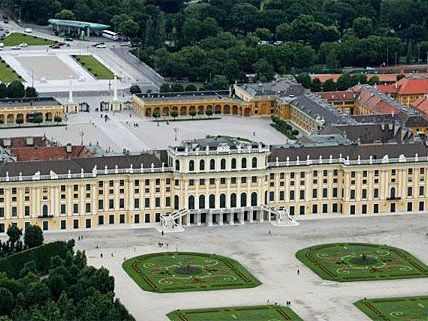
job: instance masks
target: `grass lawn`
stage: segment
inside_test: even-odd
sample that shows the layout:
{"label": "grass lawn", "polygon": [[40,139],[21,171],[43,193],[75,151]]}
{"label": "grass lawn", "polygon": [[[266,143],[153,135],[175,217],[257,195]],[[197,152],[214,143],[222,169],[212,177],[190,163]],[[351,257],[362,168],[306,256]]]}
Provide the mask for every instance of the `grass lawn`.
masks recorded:
{"label": "grass lawn", "polygon": [[16,80],[21,81],[22,81],[22,78],[15,72],[13,68],[12,68],[2,59],[0,59],[0,81],[5,83],[9,83]]}
{"label": "grass lawn", "polygon": [[375,299],[361,300],[354,303],[358,308],[374,321],[386,321],[390,320],[399,321],[428,321],[428,296],[423,296],[421,297],[414,297],[392,298]]}
{"label": "grass lawn", "polygon": [[91,55],[73,55],[73,58],[88,71],[97,79],[114,79],[114,75],[112,71],[102,64],[101,62]]}
{"label": "grass lawn", "polygon": [[421,278],[428,277],[428,267],[423,263],[406,251],[396,248],[383,245],[363,244],[355,243],[345,244],[334,243],[315,246],[303,249],[296,253],[296,257],[317,274],[324,279],[342,282],[380,280],[398,279]]}
{"label": "grass lawn", "polygon": [[218,308],[194,310],[178,310],[172,312],[167,315],[171,321],[279,321],[283,320],[300,321],[304,321],[289,308],[280,306],[270,306],[235,307],[229,308]]}
{"label": "grass lawn", "polygon": [[262,284],[236,261],[225,257],[215,255],[200,253],[174,252],[168,252],[164,253],[157,253],[140,256],[128,260],[123,263],[123,268],[134,281],[144,290],[161,293],[176,292],[246,288],[255,287]]}
{"label": "grass lawn", "polygon": [[5,46],[16,46],[22,43],[26,43],[30,46],[43,45],[50,45],[54,43],[54,41],[42,38],[37,37],[32,35],[20,33],[12,33],[5,37],[6,38],[1,39],[1,42],[3,42]]}

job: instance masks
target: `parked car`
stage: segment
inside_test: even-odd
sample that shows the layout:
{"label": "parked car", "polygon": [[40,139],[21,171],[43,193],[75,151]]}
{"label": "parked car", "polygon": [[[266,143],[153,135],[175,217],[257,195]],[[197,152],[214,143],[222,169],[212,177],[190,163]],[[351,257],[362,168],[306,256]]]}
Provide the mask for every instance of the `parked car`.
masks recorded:
{"label": "parked car", "polygon": [[3,22],[6,24],[10,23],[9,22],[9,21],[5,19]]}
{"label": "parked car", "polygon": [[18,46],[13,46],[12,48],[11,46],[11,50],[19,50],[22,48]]}
{"label": "parked car", "polygon": [[32,33],[32,29],[30,28],[25,28],[24,31],[26,33]]}
{"label": "parked car", "polygon": [[98,48],[106,48],[107,47],[106,44],[102,43],[104,44],[99,44],[94,47]]}
{"label": "parked car", "polygon": [[49,46],[51,49],[60,49],[61,47],[61,45],[57,44],[53,44]]}
{"label": "parked car", "polygon": [[0,43],[0,49],[3,49],[4,47],[4,43]]}
{"label": "parked car", "polygon": [[100,43],[96,43],[92,46],[94,47],[98,47],[97,46],[105,44],[104,42],[98,42]]}
{"label": "parked car", "polygon": [[25,48],[28,47],[28,44],[26,43],[23,43],[19,44],[20,49],[21,48]]}
{"label": "parked car", "polygon": [[65,38],[65,41],[70,41],[70,42],[74,40],[73,38]]}

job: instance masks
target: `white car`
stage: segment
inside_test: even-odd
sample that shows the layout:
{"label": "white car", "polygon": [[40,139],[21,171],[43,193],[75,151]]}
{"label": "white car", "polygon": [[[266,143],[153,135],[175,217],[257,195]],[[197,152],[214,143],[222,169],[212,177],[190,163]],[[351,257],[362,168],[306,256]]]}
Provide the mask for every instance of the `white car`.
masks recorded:
{"label": "white car", "polygon": [[25,48],[28,47],[28,44],[26,43],[22,43],[18,46],[21,48]]}
{"label": "white car", "polygon": [[98,44],[94,47],[99,48],[106,48],[106,44]]}
{"label": "white car", "polygon": [[32,29],[30,28],[25,28],[24,31],[26,33],[32,33]]}
{"label": "white car", "polygon": [[0,49],[3,49],[4,47],[4,43],[0,43]]}
{"label": "white car", "polygon": [[22,48],[18,46],[13,46],[12,48],[11,46],[11,50],[19,50]]}

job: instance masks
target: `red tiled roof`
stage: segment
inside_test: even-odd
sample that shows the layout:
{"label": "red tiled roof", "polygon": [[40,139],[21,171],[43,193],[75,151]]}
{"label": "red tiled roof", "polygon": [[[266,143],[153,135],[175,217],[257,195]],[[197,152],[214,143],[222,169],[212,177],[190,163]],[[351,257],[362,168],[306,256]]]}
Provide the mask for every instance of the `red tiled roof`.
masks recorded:
{"label": "red tiled roof", "polygon": [[51,141],[47,138],[43,136],[36,136],[34,137],[15,137],[1,138],[0,141],[0,146],[8,148],[16,148],[33,146],[34,147],[38,147],[47,146],[51,144]]}
{"label": "red tiled roof", "polygon": [[366,107],[374,112],[378,114],[392,114],[392,113],[396,114],[401,113],[401,111],[382,99],[382,98],[377,95],[376,95],[371,92],[366,88],[362,87],[359,96],[358,100],[360,101],[360,104]]}
{"label": "red tiled roof", "polygon": [[345,101],[354,100],[356,97],[356,93],[352,91],[333,91],[329,92],[321,92],[317,93],[320,97],[328,101],[340,101],[347,100]]}
{"label": "red tiled roof", "polygon": [[379,90],[384,93],[395,93],[401,95],[422,95],[428,93],[428,78],[408,78],[406,77],[392,85],[378,86]]}
{"label": "red tiled roof", "polygon": [[419,111],[427,118],[428,118],[428,97],[424,96],[417,99],[413,104],[412,102],[411,106]]}
{"label": "red tiled roof", "polygon": [[65,159],[86,158],[91,157],[92,153],[84,146],[71,146],[71,151],[69,154],[67,151],[67,146],[62,146],[58,147],[54,146],[52,147],[27,147],[11,148],[11,154],[17,158],[17,161],[45,160],[58,160]]}

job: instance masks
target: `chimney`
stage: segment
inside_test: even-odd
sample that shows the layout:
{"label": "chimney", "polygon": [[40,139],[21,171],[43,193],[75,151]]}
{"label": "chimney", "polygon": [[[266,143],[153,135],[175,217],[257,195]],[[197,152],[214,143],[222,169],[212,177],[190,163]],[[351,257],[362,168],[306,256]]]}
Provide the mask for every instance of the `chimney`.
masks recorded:
{"label": "chimney", "polygon": [[72,146],[69,142],[66,146],[66,151],[67,153],[71,153],[72,151]]}
{"label": "chimney", "polygon": [[27,137],[26,140],[26,145],[28,146],[32,146],[34,145],[34,141],[33,137]]}

